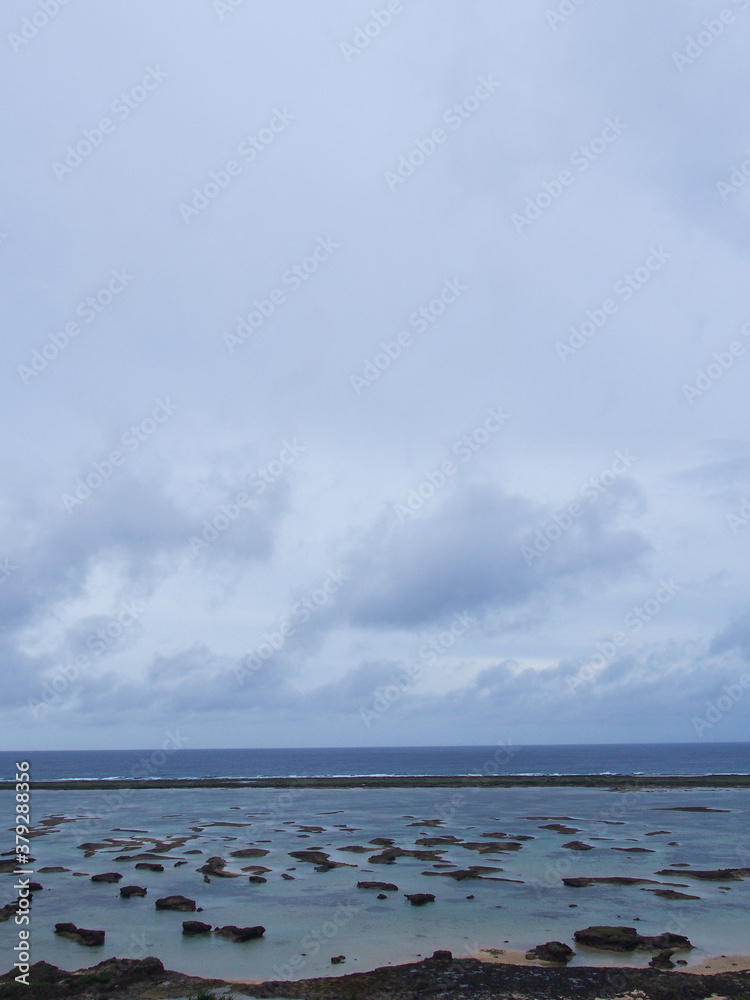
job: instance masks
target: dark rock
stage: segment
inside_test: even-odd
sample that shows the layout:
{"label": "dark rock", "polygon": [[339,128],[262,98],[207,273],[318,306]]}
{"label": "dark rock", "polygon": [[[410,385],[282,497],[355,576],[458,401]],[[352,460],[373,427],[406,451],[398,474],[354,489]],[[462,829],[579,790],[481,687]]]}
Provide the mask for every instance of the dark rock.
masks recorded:
{"label": "dark rock", "polygon": [[220,928],[215,928],[214,933],[236,942],[243,942],[257,938],[262,937],[265,932],[265,927],[259,925],[250,927],[241,928],[234,925],[228,925]]}
{"label": "dark rock", "polygon": [[430,902],[435,902],[435,895],[430,893],[415,893],[413,894],[404,894],[405,896],[413,906],[420,906]]}
{"label": "dark rock", "polygon": [[596,884],[633,885],[645,883],[658,884],[657,880],[646,878],[620,876],[614,876],[612,877],[566,877],[562,879],[563,883],[567,886],[576,888],[587,887]]}
{"label": "dark rock", "polygon": [[440,949],[435,951],[434,951],[432,957],[431,955],[432,960],[439,961],[453,961],[452,951]]}
{"label": "dark rock", "polygon": [[74,923],[59,923],[55,924],[55,935],[68,938],[86,946],[98,946],[103,944],[105,939],[105,930],[92,930],[81,928],[77,928]]}
{"label": "dark rock", "polygon": [[140,862],[135,864],[135,870],[145,870],[157,872],[164,872],[164,867],[161,863]]}
{"label": "dark rock", "polygon": [[250,875],[248,879],[250,883],[262,884],[267,882],[267,879],[265,877],[258,875]]}
{"label": "dark rock", "polygon": [[211,933],[211,925],[197,920],[188,920],[183,922],[183,935],[192,936]]}
{"label": "dark rock", "polygon": [[131,896],[144,897],[147,893],[147,888],[133,885],[129,886],[121,887],[119,891],[121,897],[126,898],[130,898]]}
{"label": "dark rock", "polygon": [[398,886],[392,883],[377,881],[360,881],[356,884],[358,888],[369,889],[377,889],[385,891],[398,891]]}
{"label": "dark rock", "polygon": [[173,910],[187,912],[192,912],[196,910],[196,905],[195,901],[184,896],[178,894],[156,899],[155,904],[156,910]]}
{"label": "dark rock", "polygon": [[294,876],[290,875],[285,872],[281,874],[281,878],[285,880],[294,880]]}
{"label": "dark rock", "polygon": [[61,866],[46,866],[38,869],[38,873],[53,873],[66,872],[71,870]]}
{"label": "dark rock", "polygon": [[671,959],[673,952],[672,950],[662,950],[648,962],[650,968],[667,971],[675,968],[675,963]]}
{"label": "dark rock", "polygon": [[380,894],[379,892],[376,898],[381,900],[383,899],[387,899],[388,897],[386,894],[381,892]]}
{"label": "dark rock", "polygon": [[30,882],[28,888],[30,892],[41,891],[43,890],[43,886],[37,882]]}
{"label": "dark rock", "polygon": [[198,872],[210,876],[224,878],[228,878],[241,877],[239,873],[230,872],[225,870],[226,862],[222,857],[215,856],[209,858],[202,866],[197,869]]}
{"label": "dark rock", "polygon": [[574,932],[574,938],[579,944],[598,949],[625,952],[648,950],[661,950],[669,948],[676,950],[688,950],[693,948],[687,937],[669,932],[654,936],[640,935],[635,928],[619,926],[593,926]]}
{"label": "dark rock", "polygon": [[548,829],[561,834],[573,834],[581,831],[577,828],[570,827],[559,823],[550,823],[540,826],[540,829]]}
{"label": "dark rock", "polygon": [[580,841],[575,840],[566,843],[561,846],[564,848],[569,849],[577,851],[587,851],[593,849],[593,846]]}
{"label": "dark rock", "polygon": [[565,965],[574,957],[575,953],[568,945],[557,941],[551,941],[537,946],[525,953],[525,958],[530,961],[536,960]]}
{"label": "dark rock", "polygon": [[98,874],[91,876],[91,881],[96,882],[115,883],[124,877],[122,874],[114,872]]}
{"label": "dark rock", "polygon": [[701,897],[694,895],[683,893],[673,889],[660,889],[642,888],[641,891],[648,891],[663,898],[673,900],[699,900]]}
{"label": "dark rock", "polygon": [[0,908],[0,922],[4,922],[10,919],[17,912],[19,904],[17,900]]}
{"label": "dark rock", "polygon": [[269,850],[257,848],[248,848],[230,852],[229,851],[231,857],[246,858],[263,857],[269,854]]}
{"label": "dark rock", "polygon": [[326,871],[333,868],[340,867],[355,867],[341,862],[331,860],[329,854],[321,850],[309,849],[311,850],[305,850],[289,852],[289,855],[297,860],[313,864],[316,871]]}
{"label": "dark rock", "polygon": [[750,868],[724,868],[726,869],[704,870],[694,870],[696,869],[675,871],[668,869],[660,870],[655,874],[677,877],[688,877],[701,880],[722,881],[737,881],[750,876]]}
{"label": "dark rock", "polygon": [[345,960],[345,955],[339,955],[331,957],[330,961],[332,965],[342,964]]}

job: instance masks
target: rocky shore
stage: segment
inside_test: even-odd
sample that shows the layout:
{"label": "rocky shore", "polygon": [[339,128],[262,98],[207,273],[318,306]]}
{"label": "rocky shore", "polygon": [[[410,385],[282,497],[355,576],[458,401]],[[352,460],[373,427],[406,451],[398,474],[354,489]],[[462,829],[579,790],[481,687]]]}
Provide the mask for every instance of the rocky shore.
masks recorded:
{"label": "rocky shore", "polygon": [[71,974],[39,961],[32,968],[29,987],[17,984],[10,973],[0,977],[0,1000],[17,1000],[32,997],[36,1000],[161,1000],[194,995],[233,992],[237,997],[286,998],[305,1000],[461,1000],[665,1000],[707,1000],[720,997],[729,1000],[742,1000],[750,995],[750,972],[700,975],[644,969],[604,967],[554,967],[489,964],[471,958],[453,959],[448,951],[440,951],[420,962],[342,976],[286,982],[241,983],[196,978],[165,970],[160,960],[152,957],[137,961],[112,959]]}

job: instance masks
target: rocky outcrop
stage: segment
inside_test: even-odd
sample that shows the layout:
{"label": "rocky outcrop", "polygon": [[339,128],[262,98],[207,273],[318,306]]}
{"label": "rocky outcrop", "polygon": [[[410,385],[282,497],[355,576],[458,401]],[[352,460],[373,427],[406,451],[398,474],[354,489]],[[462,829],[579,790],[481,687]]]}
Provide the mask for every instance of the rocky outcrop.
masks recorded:
{"label": "rocky outcrop", "polygon": [[94,882],[115,883],[119,881],[123,878],[122,874],[114,872],[108,872],[91,876],[91,881]]}
{"label": "rocky outcrop", "polygon": [[564,877],[562,880],[566,886],[577,888],[586,887],[596,884],[631,885],[644,884],[648,883],[657,885],[663,884],[654,879],[622,876],[613,876],[611,877]]}
{"label": "rocky outcrop", "polygon": [[337,956],[333,956],[330,960],[331,964],[335,965],[342,964],[345,960],[345,955],[339,955]]}
{"label": "rocky outcrop", "polygon": [[0,922],[4,922],[10,919],[17,912],[19,904],[17,900],[0,908]]}
{"label": "rocky outcrop", "polygon": [[214,877],[229,878],[242,877],[239,873],[230,872],[225,870],[226,866],[226,861],[222,858],[218,856],[214,856],[209,858],[197,871],[206,875]]}
{"label": "rocky outcrop", "polygon": [[369,889],[376,889],[384,891],[398,891],[398,886],[392,883],[377,881],[360,881],[356,884],[358,888]]}
{"label": "rocky outcrop", "polygon": [[194,912],[196,909],[196,902],[183,895],[178,894],[156,899],[155,904],[156,910],[172,910],[184,912]]}
{"label": "rocky outcrop", "polygon": [[683,893],[673,889],[654,889],[646,887],[640,890],[651,892],[660,897],[671,900],[699,900],[701,897],[695,895]]}
{"label": "rocky outcrop", "polygon": [[135,869],[140,870],[146,870],[156,872],[164,872],[164,865],[159,863],[145,862],[140,862],[135,864]]}
{"label": "rocky outcrop", "polygon": [[251,875],[247,878],[250,883],[261,884],[266,883],[267,879],[263,876],[259,875]]}
{"label": "rocky outcrop", "polygon": [[147,892],[147,888],[134,885],[121,887],[119,891],[121,897],[125,898],[129,898],[133,896],[140,897],[146,896]]}
{"label": "rocky outcrop", "polygon": [[586,851],[594,849],[594,847],[581,841],[575,840],[561,845],[563,848],[578,851]]}
{"label": "rocky outcrop", "polygon": [[188,936],[193,936],[211,933],[211,925],[197,920],[188,920],[183,922],[182,927],[183,927],[182,934]]}
{"label": "rocky outcrop", "polygon": [[694,948],[687,937],[669,932],[654,936],[640,935],[635,928],[620,926],[593,926],[574,932],[574,938],[577,943],[593,948],[603,950],[627,952],[671,949],[676,950],[688,950]]}
{"label": "rocky outcrop", "polygon": [[261,937],[265,932],[265,927],[259,925],[250,927],[241,928],[234,925],[227,925],[220,928],[215,928],[214,933],[220,936],[225,937],[232,941],[239,942],[243,942]]}
{"label": "rocky outcrop", "polygon": [[105,930],[93,930],[76,927],[74,923],[65,922],[55,924],[55,929],[54,933],[59,936],[68,938],[86,946],[99,946],[103,944],[105,939]]}
{"label": "rocky outcrop", "polygon": [[562,834],[570,835],[580,831],[579,828],[570,827],[559,823],[550,823],[540,826],[540,829],[547,829]]}
{"label": "rocky outcrop", "polygon": [[249,858],[264,857],[270,853],[268,849],[252,848],[247,848],[229,852],[231,857],[242,858]]}
{"label": "rocky outcrop", "polygon": [[566,944],[556,941],[552,941],[538,945],[533,949],[526,952],[525,956],[526,960],[533,961],[542,961],[557,964],[566,965],[575,956],[575,952]]}
{"label": "rocky outcrop", "polygon": [[737,881],[750,876],[750,868],[723,868],[725,869],[705,870],[696,870],[694,869],[677,871],[669,869],[660,870],[656,874],[675,877],[688,877],[701,880],[718,881]]}
{"label": "rocky outcrop", "polygon": [[649,967],[660,970],[665,971],[671,970],[675,967],[675,963],[671,959],[672,954],[674,953],[673,950],[665,950],[661,951],[649,961]]}
{"label": "rocky outcrop", "polygon": [[430,893],[415,893],[413,894],[404,894],[405,896],[413,906],[420,906],[430,902],[435,902],[435,895]]}
{"label": "rocky outcrop", "polygon": [[343,863],[331,860],[329,854],[321,850],[302,850],[289,852],[289,856],[297,860],[315,865],[315,871],[326,871],[338,867],[357,867]]}
{"label": "rocky outcrop", "polygon": [[381,852],[368,858],[368,862],[374,864],[393,864],[398,857],[413,857],[419,860],[428,861],[439,861],[444,851],[426,850],[410,850],[392,846],[386,848]]}

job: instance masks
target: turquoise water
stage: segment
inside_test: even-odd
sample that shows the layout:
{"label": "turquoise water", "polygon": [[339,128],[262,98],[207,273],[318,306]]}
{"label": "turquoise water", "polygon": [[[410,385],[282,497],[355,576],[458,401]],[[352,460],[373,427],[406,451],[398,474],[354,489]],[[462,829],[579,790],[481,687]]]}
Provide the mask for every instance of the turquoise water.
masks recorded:
{"label": "turquoise water", "polygon": [[[35,875],[45,888],[34,896],[31,924],[33,956],[67,969],[87,967],[107,957],[159,956],[168,968],[197,975],[257,979],[339,974],[422,958],[439,947],[467,955],[481,948],[524,949],[552,938],[573,943],[573,931],[595,923],[631,924],[650,934],[669,930],[687,935],[697,947],[688,957],[691,964],[713,954],[747,953],[750,879],[725,884],[656,875],[657,870],[680,862],[700,869],[750,866],[750,792],[743,790],[644,790],[624,794],[595,789],[360,789],[189,789],[114,791],[36,791],[33,796],[34,822],[56,815],[74,818],[33,839],[34,868],[62,865],[72,871]],[[452,844],[441,859],[463,869],[478,864],[504,868],[496,875],[519,882],[464,880],[425,876],[435,862],[404,857],[389,865],[367,863],[382,847],[367,844],[374,837],[392,837],[401,848],[414,849],[417,838],[449,835],[473,843],[486,832],[531,836],[520,850],[486,855]],[[141,830],[160,838],[190,835],[193,839],[167,854],[189,862],[177,868],[167,859],[164,873],[134,871],[134,861],[114,861],[116,855],[150,850],[118,846],[85,859],[77,844],[129,836],[122,828]],[[645,877],[676,885],[700,900],[667,901],[636,886],[564,887],[562,877],[581,875]],[[212,924],[265,925],[264,939],[241,944],[214,937],[183,938],[182,921],[192,917]],[[248,877],[204,880],[196,869],[214,854],[225,858],[231,871],[255,863],[269,868],[266,884],[250,884]],[[54,924],[62,920],[108,933],[103,948],[87,948],[53,935]],[[116,884],[94,883],[73,873],[123,872],[122,884],[147,886],[147,897],[122,900]],[[289,856],[290,851],[317,848],[350,866],[322,872]],[[156,897],[178,893],[194,898],[204,912],[197,914],[155,911]],[[400,889],[382,900],[355,884],[362,879],[395,882]],[[11,920],[0,925],[0,948],[5,972],[16,930]],[[403,892],[434,892],[437,902],[421,907],[408,905]],[[552,820],[527,817],[570,817],[560,821],[579,831],[568,835],[539,828]],[[578,964],[614,964],[612,954],[588,952],[573,960]],[[265,858],[235,859],[228,852],[251,846],[269,850]],[[695,805],[727,810],[721,813],[658,811],[664,807]],[[12,792],[0,793],[0,817],[9,828]],[[0,905],[12,901],[14,876],[5,874]],[[579,853],[561,847],[572,839],[591,843],[596,849]],[[367,845],[367,855],[338,851],[344,845]],[[636,846],[655,852],[628,854],[611,848]],[[347,963],[331,967],[330,957],[344,953]],[[646,964],[649,954],[632,957],[633,964]],[[323,832],[303,832],[303,825],[324,827]],[[424,826],[424,819],[441,819],[439,826]],[[217,822],[249,825],[216,827]]]}

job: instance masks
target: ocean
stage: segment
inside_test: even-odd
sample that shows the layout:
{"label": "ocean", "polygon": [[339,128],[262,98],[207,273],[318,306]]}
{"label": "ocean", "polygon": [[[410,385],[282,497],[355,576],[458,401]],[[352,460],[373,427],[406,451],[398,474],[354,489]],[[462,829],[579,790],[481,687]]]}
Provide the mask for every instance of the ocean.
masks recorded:
{"label": "ocean", "polygon": [[[650,935],[670,931],[688,936],[695,948],[674,956],[693,965],[711,956],[747,954],[750,879],[740,876],[705,881],[691,870],[746,868],[750,865],[750,788],[498,788],[473,786],[458,788],[138,788],[32,789],[30,805],[33,834],[31,871],[43,888],[33,893],[32,957],[68,969],[86,968],[108,957],[133,958],[157,955],[169,969],[224,978],[272,979],[344,974],[421,958],[442,947],[464,956],[495,948],[521,951],[553,938],[574,945],[574,931],[593,924],[629,924]],[[0,755],[3,778],[13,778],[16,760],[29,760],[32,778],[223,777],[290,775],[601,773],[657,774],[750,773],[750,743],[594,746],[40,752]],[[214,927],[264,925],[264,937],[240,945],[213,934],[183,936],[183,919],[196,917]],[[647,964],[650,953],[615,954],[576,947],[573,965]],[[57,922],[106,931],[104,945],[88,949],[53,933]],[[10,969],[17,928],[10,919],[0,924],[0,974]],[[156,909],[156,899],[173,894],[187,895],[201,912],[183,913]],[[123,886],[138,885],[147,895],[121,898],[118,885],[93,881],[91,876],[114,872]],[[12,827],[13,790],[0,791],[0,826]],[[13,900],[14,873],[0,874],[1,905]],[[432,892],[435,902],[412,907],[406,893]],[[394,862],[377,856],[389,842],[400,851]],[[389,887],[382,892],[364,886],[381,880]],[[344,954],[346,963],[332,966],[331,957]],[[319,864],[321,851],[333,864]],[[6,837],[5,861],[13,843]],[[225,865],[218,874],[211,861]]]}
{"label": "ocean", "polygon": [[489,773],[520,774],[589,774],[685,775],[750,773],[750,742],[732,743],[715,743],[494,746],[241,749],[168,749],[0,752],[0,780],[12,780],[19,754],[30,763],[32,780],[127,778],[131,777],[180,778],[401,775],[467,775]]}

